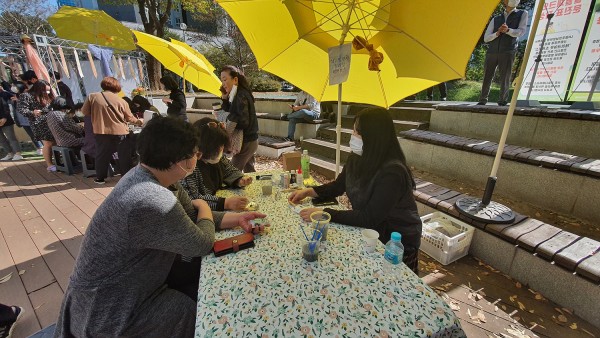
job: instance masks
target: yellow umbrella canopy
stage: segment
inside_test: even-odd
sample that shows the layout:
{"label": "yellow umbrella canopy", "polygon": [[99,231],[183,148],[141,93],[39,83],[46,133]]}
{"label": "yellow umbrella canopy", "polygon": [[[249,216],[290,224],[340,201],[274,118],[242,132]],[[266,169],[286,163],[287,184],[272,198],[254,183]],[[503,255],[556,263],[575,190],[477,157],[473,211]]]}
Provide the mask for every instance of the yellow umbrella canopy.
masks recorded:
{"label": "yellow umbrella canopy", "polygon": [[214,72],[215,68],[206,57],[195,49],[191,47],[191,46],[184,42],[171,38],[171,43],[178,45],[184,48],[190,52],[204,62],[206,66],[205,68],[210,70]]}
{"label": "yellow umbrella canopy", "polygon": [[48,21],[54,29],[59,37],[66,39],[78,41],[121,50],[132,50],[136,49],[131,32],[130,30],[119,22],[100,10],[91,10],[82,8],[67,6],[62,6],[55,14],[48,18]]}
{"label": "yellow umbrella canopy", "polygon": [[149,34],[133,30],[133,32],[136,37],[138,45],[149,53],[159,61],[164,67],[185,79],[193,84],[197,87],[218,96],[222,95],[219,90],[221,83],[219,79],[213,72],[214,68],[204,57],[200,58],[183,46],[173,43]]}
{"label": "yellow umbrella canopy", "polygon": [[259,67],[289,81],[322,101],[337,101],[338,87],[329,85],[329,71],[328,48],[351,42],[357,37],[364,38],[383,58],[378,71],[369,71],[370,52],[364,48],[360,50],[352,49],[351,63],[348,81],[343,84],[342,101],[366,103],[387,107],[401,99],[443,81],[464,77],[468,60],[492,12],[497,5],[498,0],[421,0],[417,1],[383,0],[362,1],[358,0],[322,0],[318,1],[296,0],[217,0],[237,24],[255,54]]}

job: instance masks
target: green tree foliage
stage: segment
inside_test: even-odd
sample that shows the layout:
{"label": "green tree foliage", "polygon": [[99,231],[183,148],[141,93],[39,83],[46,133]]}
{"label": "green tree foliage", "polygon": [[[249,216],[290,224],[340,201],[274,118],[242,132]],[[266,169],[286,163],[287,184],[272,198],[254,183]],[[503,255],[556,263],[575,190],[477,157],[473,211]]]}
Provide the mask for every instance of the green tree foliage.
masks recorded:
{"label": "green tree foliage", "polygon": [[[195,13],[207,13],[212,5],[212,1],[208,0],[101,0],[99,2],[114,5],[138,5],[140,15],[145,32],[163,38],[165,37],[166,27],[168,21],[172,10],[178,6],[182,6],[187,11]],[[147,53],[147,58],[148,74],[151,87],[154,89],[160,88],[159,80],[161,76],[161,64],[154,58]]]}
{"label": "green tree foliage", "polygon": [[18,0],[0,0],[0,31],[13,35],[28,34],[37,34],[50,36],[54,36],[53,29],[46,20],[49,13],[54,13],[55,7],[42,0],[32,0],[28,1]]}
{"label": "green tree foliage", "polygon": [[[487,46],[483,39],[487,26],[487,22],[483,28],[481,36],[474,50],[470,62],[469,60],[466,76],[466,80],[483,81],[483,75],[485,56],[487,50]],[[526,40],[521,40],[519,43],[519,49],[517,52],[516,61],[513,65],[513,74],[517,74],[522,61],[523,52],[526,44]],[[522,0],[518,7],[520,9],[529,10],[533,8],[535,4],[535,0]],[[503,13],[505,7],[500,3],[495,10],[490,18],[490,20],[497,15]]]}

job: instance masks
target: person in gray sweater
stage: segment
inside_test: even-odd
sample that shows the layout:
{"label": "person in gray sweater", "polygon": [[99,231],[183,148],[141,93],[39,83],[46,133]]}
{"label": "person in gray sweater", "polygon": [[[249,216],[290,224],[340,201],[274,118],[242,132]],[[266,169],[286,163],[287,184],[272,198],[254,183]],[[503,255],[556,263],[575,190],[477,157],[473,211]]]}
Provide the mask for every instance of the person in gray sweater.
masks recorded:
{"label": "person in gray sweater", "polygon": [[196,302],[183,293],[167,286],[166,281],[177,254],[192,257],[204,256],[211,252],[216,230],[240,226],[247,232],[253,231],[249,220],[267,216],[259,213],[229,214],[212,212],[204,200],[191,200],[178,182],[193,171],[197,161],[202,155],[198,150],[198,139],[192,126],[178,119],[156,118],[149,122],[139,136],[138,148],[141,164],[129,171],[120,181],[95,213],[87,230],[62,305],[56,326],[55,337],[193,337],[196,314]]}

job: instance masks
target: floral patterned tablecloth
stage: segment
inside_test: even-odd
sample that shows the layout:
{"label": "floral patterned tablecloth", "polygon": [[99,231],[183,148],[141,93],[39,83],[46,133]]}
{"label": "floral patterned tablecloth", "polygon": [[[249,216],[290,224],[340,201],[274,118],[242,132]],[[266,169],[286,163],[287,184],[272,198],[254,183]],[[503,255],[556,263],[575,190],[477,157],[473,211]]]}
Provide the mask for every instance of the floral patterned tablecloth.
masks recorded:
{"label": "floral patterned tablecloth", "polygon": [[[244,190],[223,191],[220,196],[243,195],[258,203],[260,211],[267,214],[271,224],[269,231],[255,238],[255,248],[217,258],[212,255],[206,256],[202,262],[195,337],[465,337],[458,319],[442,299],[427,285],[402,263],[393,276],[382,272],[384,244],[379,243],[375,253],[367,254],[362,251],[360,228],[331,223],[327,243],[317,262],[307,264],[301,256],[301,219],[288,205],[286,192],[263,197],[260,182],[256,181]],[[228,230],[217,233],[217,240],[241,233],[241,230]]]}

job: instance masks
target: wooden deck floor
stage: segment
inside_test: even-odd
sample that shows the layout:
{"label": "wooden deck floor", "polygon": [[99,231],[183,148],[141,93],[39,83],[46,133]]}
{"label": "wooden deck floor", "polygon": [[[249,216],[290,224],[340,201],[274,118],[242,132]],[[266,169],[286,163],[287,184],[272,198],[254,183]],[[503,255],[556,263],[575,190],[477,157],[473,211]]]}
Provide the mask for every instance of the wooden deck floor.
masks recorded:
{"label": "wooden deck floor", "polygon": [[[64,292],[87,225],[96,209],[110,192],[117,180],[113,179],[103,186],[95,185],[91,179],[86,179],[79,175],[69,176],[62,174],[47,173],[43,161],[0,162],[0,280],[9,275],[9,279],[0,284],[0,303],[22,306],[26,311],[15,330],[14,337],[25,337],[51,324],[56,320]],[[469,337],[519,337],[518,332],[522,333],[520,337],[600,337],[600,330],[574,315],[570,311],[548,301],[534,291],[520,285],[481,262],[469,257],[445,267],[422,254],[421,261],[421,277],[451,303]]]}

